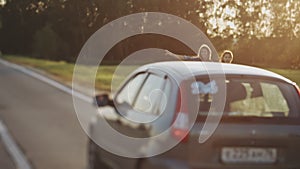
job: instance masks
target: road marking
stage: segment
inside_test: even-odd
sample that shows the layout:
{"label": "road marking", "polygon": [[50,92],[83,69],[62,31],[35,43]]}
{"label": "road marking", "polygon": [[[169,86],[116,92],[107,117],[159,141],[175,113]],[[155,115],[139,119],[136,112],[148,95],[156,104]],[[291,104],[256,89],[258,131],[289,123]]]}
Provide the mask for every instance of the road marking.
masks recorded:
{"label": "road marking", "polygon": [[76,97],[80,99],[89,103],[93,103],[93,99],[92,98],[81,93],[73,90],[70,88],[62,84],[61,84],[54,80],[48,78],[42,75],[28,69],[19,65],[11,63],[2,59],[0,59],[0,63],[7,66],[19,71],[23,72],[23,73],[35,78],[48,84],[58,89]]}
{"label": "road marking", "polygon": [[32,168],[28,161],[26,157],[18,147],[14,140],[13,140],[6,127],[2,122],[0,119],[0,136],[8,152],[12,158],[15,164],[17,169],[32,169]]}

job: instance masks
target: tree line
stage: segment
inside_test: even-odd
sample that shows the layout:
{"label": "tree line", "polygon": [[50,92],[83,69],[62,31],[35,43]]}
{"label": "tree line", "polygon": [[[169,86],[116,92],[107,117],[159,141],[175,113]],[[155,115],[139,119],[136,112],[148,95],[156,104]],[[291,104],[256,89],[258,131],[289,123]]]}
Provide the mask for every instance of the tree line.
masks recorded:
{"label": "tree line", "polygon": [[[254,0],[250,1],[234,0],[142,0],[0,0],[0,49],[2,53],[26,55],[33,57],[55,60],[64,60],[70,62],[75,61],[83,45],[92,34],[104,25],[120,17],[130,14],[140,12],[162,12],[172,14],[183,18],[191,22],[204,32],[209,38],[220,53],[226,49],[232,50],[235,56],[236,63],[273,67],[300,68],[300,1],[290,0]],[[104,59],[108,61],[119,61],[134,51],[147,47],[153,47],[164,48],[176,53],[188,54],[192,52],[182,45],[178,48],[178,43],[172,39],[160,36],[150,35],[142,37],[132,37],[122,41],[111,50]]]}

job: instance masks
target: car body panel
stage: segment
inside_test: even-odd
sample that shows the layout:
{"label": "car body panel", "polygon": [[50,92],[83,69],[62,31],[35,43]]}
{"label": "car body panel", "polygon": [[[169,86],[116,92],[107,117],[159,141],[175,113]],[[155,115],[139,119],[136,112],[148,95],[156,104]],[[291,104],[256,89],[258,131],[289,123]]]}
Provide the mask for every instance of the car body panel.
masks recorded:
{"label": "car body panel", "polygon": [[[293,82],[279,75],[269,71],[249,66],[231,64],[204,62],[161,62],[143,66],[134,71],[121,86],[114,96],[115,108],[102,107],[98,118],[105,118],[114,129],[130,137],[142,138],[155,136],[168,129],[174,121],[178,105],[177,101],[179,94],[179,88],[182,84],[187,83],[187,87],[185,92],[190,92],[191,80],[196,81],[200,78],[217,78],[219,77],[230,80],[235,79],[239,80],[244,78],[249,79],[247,82],[255,81],[273,84],[279,84],[278,90],[284,90],[281,98],[289,101],[284,104],[290,108],[286,110],[292,113],[285,118],[277,117],[283,115],[288,115],[283,112],[276,112],[269,114],[276,118],[256,117],[249,116],[232,118],[227,116],[223,116],[217,128],[211,137],[204,143],[199,143],[199,138],[200,132],[205,134],[203,127],[206,117],[204,116],[198,116],[195,124],[191,129],[188,135],[188,142],[183,141],[170,150],[154,157],[146,158],[128,158],[115,155],[99,147],[98,151],[101,155],[103,161],[113,168],[139,168],[160,168],[177,169],[180,165],[180,168],[241,168],[245,169],[262,168],[266,169],[293,168],[300,168],[300,162],[298,159],[300,155],[300,97],[296,90]],[[116,103],[116,100],[125,86],[140,73],[159,76],[165,80],[168,79],[170,85],[170,89],[167,97],[168,103],[163,114],[154,115],[140,114],[126,105]],[[272,157],[265,156],[265,162],[259,162],[255,157],[251,157],[253,161],[243,162],[239,161],[227,162],[223,160],[227,157],[222,156],[222,151],[231,153],[234,150],[242,150],[259,153],[270,152],[271,155],[276,154],[276,158],[274,163]],[[101,132],[101,124],[94,122],[90,134],[93,140],[102,142],[112,147],[117,147],[121,151],[126,151],[126,149],[122,149],[122,143],[115,139],[108,140],[104,137],[100,137],[97,133]],[[144,119],[156,119],[148,123],[144,123],[140,124],[130,120],[131,115]],[[189,93],[188,97],[192,100],[191,104],[200,98]],[[145,85],[141,82],[141,86]]]}

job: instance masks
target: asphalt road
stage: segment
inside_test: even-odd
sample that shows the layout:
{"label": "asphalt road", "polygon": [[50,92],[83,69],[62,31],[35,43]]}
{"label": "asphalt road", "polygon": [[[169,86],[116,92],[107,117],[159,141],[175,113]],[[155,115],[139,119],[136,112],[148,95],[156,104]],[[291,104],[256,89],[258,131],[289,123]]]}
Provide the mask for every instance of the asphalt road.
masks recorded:
{"label": "asphalt road", "polygon": [[[80,125],[73,106],[72,96],[47,84],[4,65],[0,64],[0,118],[6,124],[9,131],[15,140],[31,163],[33,169],[86,169],[86,151],[87,137]],[[87,110],[92,108],[91,104],[82,101],[82,105],[87,107]]]}
{"label": "asphalt road", "polygon": [[10,155],[8,153],[1,139],[0,142],[0,168],[7,169],[14,169],[16,168],[15,165],[12,160]]}

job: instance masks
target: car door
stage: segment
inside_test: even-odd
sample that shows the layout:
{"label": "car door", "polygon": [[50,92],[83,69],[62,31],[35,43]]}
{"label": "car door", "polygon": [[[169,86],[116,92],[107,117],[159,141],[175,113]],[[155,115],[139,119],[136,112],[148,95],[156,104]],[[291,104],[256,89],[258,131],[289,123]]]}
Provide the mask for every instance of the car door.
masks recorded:
{"label": "car door", "polygon": [[[163,73],[156,71],[154,72],[150,71],[135,74],[120,90],[116,95],[115,100],[114,98],[116,115],[117,118],[107,119],[110,125],[116,130],[120,133],[126,136],[136,138],[144,138],[150,136],[151,130],[156,127],[151,126],[156,119],[160,116],[165,106],[164,102],[167,100],[166,95],[165,89],[167,89],[166,86],[170,84],[169,80],[165,77]],[[102,155],[114,168],[122,168],[126,165],[126,168],[135,168],[136,163],[136,159],[131,159],[118,156],[105,152],[103,152]],[[131,151],[135,150],[138,152],[142,145],[137,145],[135,144],[129,145],[128,141],[125,146],[120,140],[109,140],[110,143],[114,145],[114,148],[120,151]]]}

